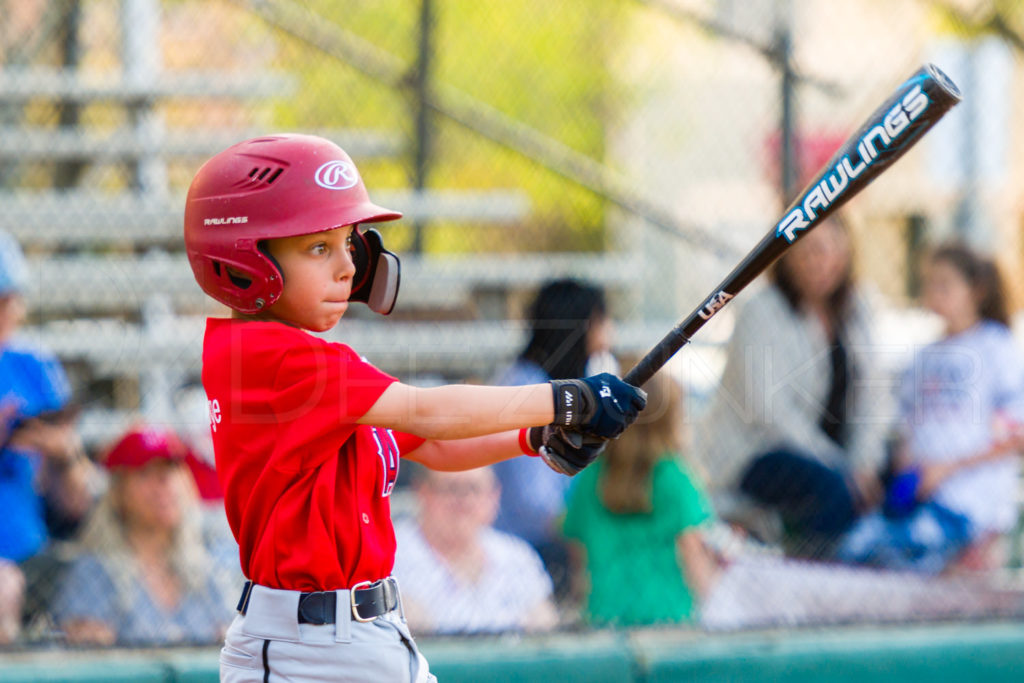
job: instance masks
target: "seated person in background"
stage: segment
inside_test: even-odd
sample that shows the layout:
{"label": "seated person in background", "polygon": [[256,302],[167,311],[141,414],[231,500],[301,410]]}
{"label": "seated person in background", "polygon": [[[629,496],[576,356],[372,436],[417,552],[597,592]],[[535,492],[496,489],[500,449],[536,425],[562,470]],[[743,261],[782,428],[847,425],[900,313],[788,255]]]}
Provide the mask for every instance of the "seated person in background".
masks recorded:
{"label": "seated person in background", "polygon": [[[553,379],[568,379],[598,372],[618,373],[618,366],[610,351],[613,329],[603,290],[596,285],[570,278],[548,281],[539,290],[526,312],[526,321],[530,325],[528,341],[516,360],[495,377],[494,383],[501,385],[521,385],[547,382]],[[565,510],[565,497],[571,480],[548,469],[533,467],[529,458],[512,458],[495,464],[494,469],[501,486],[501,501],[495,528],[527,540],[540,555],[554,584],[555,596],[559,602],[568,597],[570,580],[568,549],[558,530],[559,521]]]}
{"label": "seated person in background", "polygon": [[636,423],[616,440],[609,443],[603,456],[574,478],[564,522],[564,535],[579,542],[585,556],[587,594],[584,617],[591,624],[624,626],[693,621],[697,616],[699,599],[707,594],[717,572],[717,561],[704,543],[701,526],[713,518],[710,506],[693,471],[680,459],[684,446],[683,392],[680,384],[663,369],[642,387],[648,392],[648,405]]}
{"label": "seated person in background", "polygon": [[844,225],[833,219],[806,235],[773,266],[770,284],[750,298],[739,312],[729,346],[720,387],[695,429],[695,454],[708,471],[712,496],[722,518],[750,529],[766,519],[765,509],[782,519],[785,535],[760,540],[782,543],[790,555],[813,558],[829,557],[839,537],[882,496],[878,474],[884,463],[890,386],[875,375],[878,363],[868,355],[873,351],[871,315],[866,298],[854,280],[851,240]]}
{"label": "seated person in background", "polygon": [[953,244],[936,249],[926,265],[923,284],[924,305],[942,318],[945,329],[942,339],[919,350],[904,376],[900,392],[902,442],[896,467],[897,472],[882,510],[864,518],[847,536],[840,551],[841,560],[928,573],[939,573],[971,545],[1010,531],[1016,522],[1016,505],[1020,471],[1016,456],[1024,445],[1024,359],[1010,331],[1004,288],[995,263],[963,245]]}
{"label": "seated person in background", "polygon": [[95,469],[84,455],[75,427],[75,411],[69,407],[70,387],[58,359],[19,340],[15,335],[26,314],[22,293],[28,279],[28,268],[18,244],[7,234],[0,231],[0,491],[4,520],[0,527],[0,560],[4,568],[0,575],[0,616],[0,643],[16,637],[22,614],[10,614],[10,610],[24,603],[24,586],[27,582],[32,603],[49,594],[58,561],[43,556],[50,538],[70,535],[92,505]]}
{"label": "seated person in background", "polygon": [[415,486],[419,507],[417,517],[395,523],[398,550],[393,571],[401,587],[405,612],[412,631],[423,633],[455,634],[548,630],[556,624],[557,616],[552,600],[552,584],[537,553],[523,540],[492,528],[499,504],[500,490],[492,469],[486,467],[459,472],[441,472],[418,469]]}
{"label": "seated person in background", "polygon": [[200,543],[194,486],[183,463],[187,450],[173,433],[153,428],[140,428],[129,431],[107,454],[104,463],[110,473],[110,487],[85,526],[80,542],[83,553],[68,570],[52,610],[69,643],[147,645],[175,643],[212,643],[220,640],[233,615],[227,594],[217,583],[206,550]]}

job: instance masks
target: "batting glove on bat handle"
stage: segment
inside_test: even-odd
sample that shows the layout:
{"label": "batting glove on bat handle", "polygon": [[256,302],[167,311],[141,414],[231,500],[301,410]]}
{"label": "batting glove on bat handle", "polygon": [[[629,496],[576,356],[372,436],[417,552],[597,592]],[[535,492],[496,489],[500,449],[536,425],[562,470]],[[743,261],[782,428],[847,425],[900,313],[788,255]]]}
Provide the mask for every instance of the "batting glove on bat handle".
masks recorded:
{"label": "batting glove on bat handle", "polygon": [[[545,439],[549,437],[553,429],[557,429],[552,425],[532,427],[526,429],[525,439],[526,444],[529,448],[527,452],[531,455],[539,455],[544,445]],[[584,436],[581,432],[567,430],[558,428],[562,432],[562,436],[571,447],[578,448],[583,445]],[[589,437],[594,443],[606,440],[596,437]]]}
{"label": "batting glove on bat handle", "polygon": [[614,438],[621,434],[637,417],[646,404],[646,393],[607,372],[591,377],[567,380],[552,380],[554,400],[555,418],[551,424],[558,427],[571,428],[602,439]]}
{"label": "batting glove on bat handle", "polygon": [[530,428],[528,437],[531,443],[539,442],[538,454],[553,471],[572,477],[594,461],[603,450],[606,443],[604,439],[550,425],[543,427]]}

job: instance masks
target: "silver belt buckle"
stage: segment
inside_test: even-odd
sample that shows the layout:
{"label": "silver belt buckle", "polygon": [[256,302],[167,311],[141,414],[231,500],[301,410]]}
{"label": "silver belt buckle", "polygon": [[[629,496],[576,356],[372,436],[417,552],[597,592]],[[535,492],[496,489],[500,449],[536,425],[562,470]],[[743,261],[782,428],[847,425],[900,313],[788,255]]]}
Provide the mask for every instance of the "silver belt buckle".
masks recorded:
{"label": "silver belt buckle", "polygon": [[355,595],[356,591],[373,586],[373,582],[367,581],[363,581],[354,585],[349,589],[351,610],[353,619],[361,623],[366,623],[374,621],[377,617],[363,618],[359,613]]}

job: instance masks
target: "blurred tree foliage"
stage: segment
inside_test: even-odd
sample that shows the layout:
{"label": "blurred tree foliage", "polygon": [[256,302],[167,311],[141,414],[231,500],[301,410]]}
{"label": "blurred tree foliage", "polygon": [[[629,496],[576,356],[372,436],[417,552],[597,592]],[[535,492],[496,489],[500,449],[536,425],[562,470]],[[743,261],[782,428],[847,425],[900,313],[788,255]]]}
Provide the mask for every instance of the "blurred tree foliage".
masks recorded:
{"label": "blurred tree foliage", "polygon": [[[433,0],[433,80],[448,84],[561,143],[600,161],[604,157],[606,137],[623,89],[606,66],[626,18],[625,1],[559,0],[525,0],[513,2],[480,2],[476,0]],[[518,154],[489,141],[442,116],[435,115],[428,187],[451,189],[519,189],[528,195],[533,205],[525,223],[512,227],[433,224],[424,235],[427,252],[547,250],[598,250],[604,248],[606,209],[603,199]],[[414,139],[413,101],[409,93],[375,82],[349,65],[328,56],[296,38],[280,34],[274,66],[297,74],[303,83],[298,95],[283,102],[275,109],[275,125],[285,128],[363,128],[400,134],[407,150],[400,160],[357,160],[370,189],[410,186]],[[402,60],[413,74],[418,46],[420,2],[409,0],[309,0],[304,4],[315,14]],[[410,229],[388,230],[401,243],[409,238]]]}
{"label": "blurred tree foliage", "polygon": [[1024,2],[1018,0],[936,0],[932,4],[937,10],[938,27],[944,31],[965,38],[974,38],[986,36],[994,36],[1002,39],[1019,51],[1024,51]]}

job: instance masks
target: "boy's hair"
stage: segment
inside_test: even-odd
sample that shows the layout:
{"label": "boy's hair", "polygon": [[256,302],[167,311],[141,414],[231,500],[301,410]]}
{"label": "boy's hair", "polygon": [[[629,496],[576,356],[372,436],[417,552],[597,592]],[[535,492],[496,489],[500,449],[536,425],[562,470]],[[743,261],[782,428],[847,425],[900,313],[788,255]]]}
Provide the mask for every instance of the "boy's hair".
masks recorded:
{"label": "boy's hair", "polygon": [[606,508],[615,513],[652,512],[653,468],[658,461],[666,457],[679,456],[685,447],[684,412],[684,394],[682,386],[665,371],[657,373],[643,386],[648,394],[647,407],[638,420],[617,439],[609,442],[604,455],[604,469],[598,486],[599,498]]}
{"label": "boy's hair", "polygon": [[930,260],[934,262],[944,262],[954,267],[963,277],[974,292],[978,314],[981,319],[994,321],[1009,327],[1010,321],[1006,291],[1002,276],[994,260],[982,255],[963,242],[953,241],[939,246],[932,252]]}
{"label": "boy's hair", "polygon": [[553,379],[568,379],[582,377],[585,372],[587,360],[587,338],[591,323],[608,315],[603,290],[595,286],[572,279],[560,279],[549,282],[542,287],[530,306],[527,315],[531,325],[531,337],[520,357],[537,364]]}

